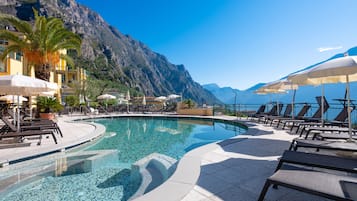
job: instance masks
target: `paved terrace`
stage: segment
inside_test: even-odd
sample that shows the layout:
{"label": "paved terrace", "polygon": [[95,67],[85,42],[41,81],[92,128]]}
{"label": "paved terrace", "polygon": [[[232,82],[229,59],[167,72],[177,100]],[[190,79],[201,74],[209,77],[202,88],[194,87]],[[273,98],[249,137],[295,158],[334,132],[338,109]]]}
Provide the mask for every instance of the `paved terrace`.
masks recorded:
{"label": "paved terrace", "polygon": [[[180,161],[176,171],[172,177],[162,185],[145,195],[136,199],[138,201],[144,200],[187,201],[217,201],[221,200],[230,201],[244,201],[257,200],[266,178],[270,176],[274,171],[279,158],[285,149],[288,149],[291,140],[296,136],[288,134],[286,131],[274,129],[268,126],[244,120],[240,120],[249,127],[248,132],[244,134],[222,142],[210,144],[196,149],[188,153]],[[58,137],[58,145],[55,145],[51,137],[43,140],[42,145],[38,146],[34,145],[30,147],[5,149],[0,149],[0,162],[16,160],[21,158],[39,154],[53,150],[61,150],[79,143],[85,142],[97,137],[105,132],[105,127],[95,124],[90,124],[78,122],[74,123],[66,122],[69,120],[82,117],[73,117],[66,116],[58,118],[58,124],[63,132],[64,138]],[[314,200],[316,201],[325,199],[285,188],[279,186],[278,190],[270,189],[266,196],[266,200],[293,201]],[[214,118],[236,121],[234,117],[223,116]]]}
{"label": "paved terrace", "polygon": [[0,149],[0,166],[5,165],[10,162],[33,156],[40,155],[44,153],[63,151],[76,145],[90,141],[99,136],[105,133],[105,127],[101,125],[93,123],[73,122],[69,121],[80,118],[80,116],[64,116],[57,118],[57,123],[61,130],[63,134],[63,139],[60,135],[56,135],[58,144],[54,143],[52,136],[44,136],[40,146],[37,145],[38,140],[30,140],[27,142],[31,142],[31,146],[14,148],[4,149]]}

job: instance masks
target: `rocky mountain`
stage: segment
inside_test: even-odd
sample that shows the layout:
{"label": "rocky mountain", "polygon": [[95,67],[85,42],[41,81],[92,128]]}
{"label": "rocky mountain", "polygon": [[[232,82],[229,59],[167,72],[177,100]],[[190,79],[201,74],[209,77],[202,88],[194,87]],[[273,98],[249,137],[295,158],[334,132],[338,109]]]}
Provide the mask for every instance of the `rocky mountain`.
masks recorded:
{"label": "rocky mountain", "polygon": [[183,93],[184,98],[191,98],[199,103],[206,103],[210,104],[220,102],[217,98],[192,79],[189,73],[183,65],[175,65],[171,63],[162,55],[154,52],[143,43],[134,39],[128,35],[124,35],[114,27],[105,22],[101,16],[83,5],[78,4],[75,0],[0,0],[0,12],[13,15],[23,20],[33,20],[33,16],[32,7],[36,8],[43,15],[60,17],[64,20],[66,26],[74,32],[80,35],[83,39],[81,56],[76,59],[77,64],[86,69],[95,77],[99,79],[106,79],[123,84],[142,92],[149,96],[155,96],[166,95],[174,93],[179,94]]}

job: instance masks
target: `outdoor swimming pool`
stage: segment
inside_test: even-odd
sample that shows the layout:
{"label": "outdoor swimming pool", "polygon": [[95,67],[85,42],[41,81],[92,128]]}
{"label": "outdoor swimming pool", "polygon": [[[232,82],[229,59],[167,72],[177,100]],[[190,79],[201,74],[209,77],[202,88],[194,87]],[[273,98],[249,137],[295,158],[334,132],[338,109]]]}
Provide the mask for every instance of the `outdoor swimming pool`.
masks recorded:
{"label": "outdoor swimming pool", "polygon": [[[107,129],[105,136],[95,143],[79,151],[45,162],[40,163],[30,168],[21,169],[14,171],[13,179],[21,173],[24,178],[31,173],[37,176],[24,179],[25,183],[21,183],[9,191],[0,196],[0,200],[127,200],[131,198],[150,191],[166,180],[174,170],[176,160],[180,159],[184,154],[193,149],[206,144],[230,138],[246,131],[242,126],[229,124],[225,122],[201,119],[185,118],[120,117],[89,120],[105,125]],[[170,169],[167,174],[162,174],[162,168],[155,168],[161,160],[164,165],[158,166]],[[151,163],[154,157],[157,163]],[[145,166],[145,172],[142,171],[142,166]],[[3,181],[5,177],[0,176]],[[149,183],[147,178],[149,173]]]}

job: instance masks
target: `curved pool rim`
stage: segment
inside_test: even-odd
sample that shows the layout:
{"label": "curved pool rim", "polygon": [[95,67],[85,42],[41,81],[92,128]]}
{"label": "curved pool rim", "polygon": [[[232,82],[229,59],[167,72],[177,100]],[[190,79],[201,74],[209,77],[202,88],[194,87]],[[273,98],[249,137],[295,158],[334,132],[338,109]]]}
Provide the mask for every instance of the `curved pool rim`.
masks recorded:
{"label": "curved pool rim", "polygon": [[[136,201],[155,201],[160,200],[163,196],[168,200],[177,201],[183,199],[193,188],[197,182],[200,174],[201,160],[202,155],[208,152],[221,147],[217,143],[238,137],[236,136],[225,140],[210,143],[196,148],[186,153],[179,161],[176,169],[172,176],[167,180],[159,186],[148,193],[134,199]],[[133,117],[174,118],[179,118],[211,120],[216,120],[221,122],[240,126],[247,130],[243,134],[247,132],[249,128],[245,123],[235,118],[229,119],[233,117],[225,116],[195,116],[187,115],[153,114],[113,114],[109,115],[81,116],[77,118],[72,118],[69,122],[81,122],[82,120],[86,120],[108,118]],[[79,147],[75,145],[71,147],[76,148],[85,147],[89,144],[88,140],[86,143],[78,143]],[[99,140],[105,135],[101,135],[94,140]],[[72,150],[71,148],[68,149]]]}
{"label": "curved pool rim", "polygon": [[[224,140],[207,144],[196,148],[186,153],[178,162],[177,168],[171,177],[159,186],[151,191],[132,200],[137,201],[155,201],[159,200],[163,197],[169,201],[177,201],[181,200],[193,189],[197,182],[200,174],[202,156],[206,153],[222,147],[216,143],[226,141],[238,137],[237,136]],[[212,120],[220,121],[224,123],[232,124],[240,126],[247,130],[242,134],[246,134],[249,128],[244,122],[236,120],[237,118],[232,119],[228,116],[202,116],[180,115],[151,114],[121,114],[123,115],[101,116],[96,116],[87,118],[82,120],[105,118],[135,117],[152,117],[175,118],[180,118]]]}
{"label": "curved pool rim", "polygon": [[[171,177],[159,186],[148,193],[134,199],[132,201],[156,201],[162,199],[162,197],[165,197],[166,201],[177,201],[181,200],[193,189],[197,182],[200,174],[202,156],[206,153],[222,147],[217,143],[227,141],[231,139],[237,138],[237,136],[231,138],[216,142],[213,142],[196,148],[186,153],[178,162],[177,168]],[[237,125],[237,124],[247,130],[242,134],[246,134],[249,128],[245,123],[236,119],[230,119],[224,116],[202,116],[180,115],[142,115],[134,115],[134,117],[142,116],[145,117],[151,117],[185,118],[190,118],[223,121],[221,122]],[[128,114],[122,117],[128,117],[133,116]]]}

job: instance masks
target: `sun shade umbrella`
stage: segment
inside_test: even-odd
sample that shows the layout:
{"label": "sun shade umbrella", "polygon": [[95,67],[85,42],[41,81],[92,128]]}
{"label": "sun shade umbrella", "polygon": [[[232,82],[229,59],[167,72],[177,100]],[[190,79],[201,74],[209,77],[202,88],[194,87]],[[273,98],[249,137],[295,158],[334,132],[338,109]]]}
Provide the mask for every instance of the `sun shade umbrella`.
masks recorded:
{"label": "sun shade umbrella", "polygon": [[294,106],[296,89],[298,89],[298,85],[293,83],[290,81],[286,79],[282,79],[268,83],[262,87],[261,87],[263,91],[271,91],[275,93],[284,93],[288,90],[294,90],[292,100],[292,118],[294,118]]}
{"label": "sun shade umbrella", "polygon": [[[19,97],[20,95],[27,96],[32,96],[37,95],[44,92],[55,91],[59,90],[58,89],[58,85],[56,83],[52,83],[39,79],[27,76],[21,75],[9,75],[5,76],[0,76],[0,93],[2,94],[13,95],[18,95],[18,103],[19,101]],[[17,119],[18,117],[17,121],[19,122],[20,118],[20,112],[18,109]],[[17,129],[20,130],[20,123],[16,124],[18,125]]]}
{"label": "sun shade umbrella", "polygon": [[160,102],[168,100],[166,99],[168,98],[164,96],[161,96],[157,97],[153,100],[157,101],[161,101]]}
{"label": "sun shade umbrella", "polygon": [[31,77],[20,75],[10,75],[6,76],[0,76],[0,91],[2,94],[15,95],[31,96],[40,94],[41,92],[55,91],[58,89],[58,85],[55,83],[51,83],[46,81]]}
{"label": "sun shade umbrella", "polygon": [[101,100],[105,100],[116,99],[116,97],[112,95],[108,94],[103,94],[97,97],[97,99]]}
{"label": "sun shade umbrella", "polygon": [[340,82],[342,83],[346,83],[347,99],[348,117],[349,133],[349,137],[350,135],[349,141],[352,141],[352,132],[351,117],[350,100],[350,96],[349,81],[357,81],[357,56],[346,56],[339,58],[333,59],[316,66],[308,72],[309,79],[316,79],[324,83],[336,83]]}
{"label": "sun shade umbrella", "polygon": [[[324,121],[324,105],[325,107],[324,98],[324,88],[323,84],[326,83],[325,78],[323,77],[317,78],[313,78],[309,76],[309,72],[314,68],[318,66],[314,66],[314,67],[288,75],[287,80],[295,84],[300,86],[309,85],[315,85],[313,86],[321,85],[321,92],[322,96],[321,101],[321,122],[323,125]],[[331,80],[335,80],[337,82],[338,80],[334,78],[331,78]]]}
{"label": "sun shade umbrella", "polygon": [[[0,99],[1,101],[5,101],[9,102],[14,103],[14,100],[17,100],[17,95],[4,95],[6,96],[1,96]],[[27,101],[28,101],[28,99],[22,96],[19,96],[19,100],[20,102]]]}
{"label": "sun shade umbrella", "polygon": [[[254,92],[257,94],[263,95],[270,94],[279,94],[286,93],[286,90],[283,90],[275,88],[269,88],[269,85],[267,84],[263,86]],[[279,110],[276,111],[279,113]],[[277,103],[278,105],[278,102]]]}
{"label": "sun shade umbrella", "polygon": [[171,94],[167,96],[167,99],[170,100],[179,98],[182,96],[175,94]]}

